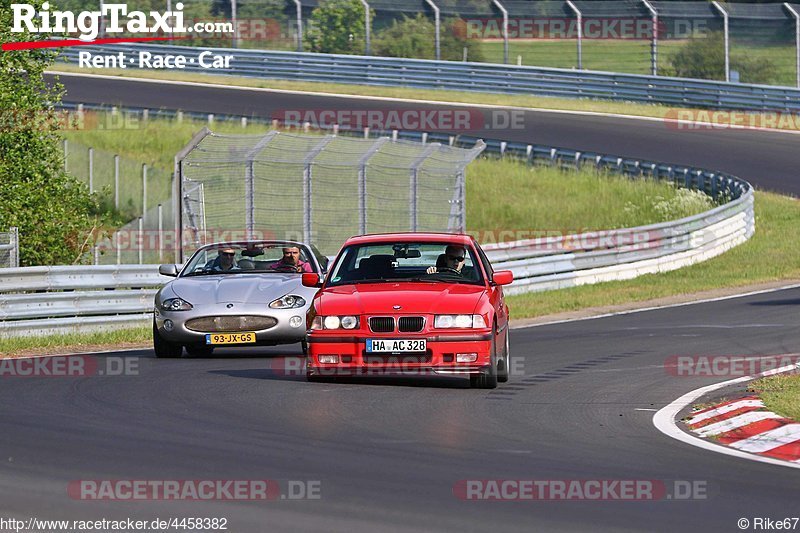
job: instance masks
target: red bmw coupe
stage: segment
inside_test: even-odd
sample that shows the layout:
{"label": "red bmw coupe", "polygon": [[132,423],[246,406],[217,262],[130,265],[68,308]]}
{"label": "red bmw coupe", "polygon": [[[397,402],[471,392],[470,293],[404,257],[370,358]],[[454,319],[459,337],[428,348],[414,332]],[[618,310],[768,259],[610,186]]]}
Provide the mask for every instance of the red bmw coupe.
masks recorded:
{"label": "red bmw coupe", "polygon": [[398,233],[352,237],[345,243],[323,283],[317,274],[303,274],[303,285],[320,288],[307,315],[309,349],[306,370],[309,381],[319,381],[346,375],[403,374],[444,374],[469,375],[472,387],[494,388],[509,377],[509,314],[502,287],[514,281],[512,271],[494,271],[484,252],[471,236],[429,233]]}

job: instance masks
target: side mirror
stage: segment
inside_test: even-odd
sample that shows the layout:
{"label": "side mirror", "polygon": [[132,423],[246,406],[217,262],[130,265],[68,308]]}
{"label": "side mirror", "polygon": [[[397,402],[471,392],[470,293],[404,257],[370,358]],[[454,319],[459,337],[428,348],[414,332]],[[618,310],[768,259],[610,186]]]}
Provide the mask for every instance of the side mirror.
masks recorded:
{"label": "side mirror", "polygon": [[321,286],[319,274],[315,273],[302,273],[302,285],[306,287],[311,287],[313,288]]}
{"label": "side mirror", "polygon": [[502,271],[498,271],[494,272],[492,280],[495,284],[500,285],[510,285],[513,281],[513,272],[509,270]]}
{"label": "side mirror", "polygon": [[178,266],[174,264],[163,264],[159,266],[159,274],[170,277],[177,277],[178,273]]}

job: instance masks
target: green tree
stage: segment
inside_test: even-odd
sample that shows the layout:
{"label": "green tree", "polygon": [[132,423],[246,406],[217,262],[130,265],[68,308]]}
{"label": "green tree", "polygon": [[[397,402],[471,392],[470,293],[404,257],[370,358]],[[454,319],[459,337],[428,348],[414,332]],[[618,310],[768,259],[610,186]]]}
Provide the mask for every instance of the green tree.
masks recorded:
{"label": "green tree", "polygon": [[[431,59],[435,59],[435,25],[433,21],[422,13],[418,13],[414,18],[403,15],[403,19],[394,21],[391,25],[377,33],[373,47],[375,54],[380,56]],[[464,22],[458,17],[443,19],[440,45],[441,59],[445,60],[460,61],[463,57],[463,50],[467,47],[469,60],[478,62],[483,61],[480,45],[477,41],[467,39]]]}
{"label": "green tree", "polygon": [[[692,38],[669,58],[669,67],[662,70],[661,74],[689,78],[717,80],[725,80],[724,34],[720,32],[713,32],[704,37]],[[754,58],[738,53],[732,53],[730,59],[730,69],[740,72],[740,81],[748,83],[772,83],[776,77],[776,65],[767,58]]]}
{"label": "green tree", "polygon": [[[77,262],[88,255],[88,236],[100,223],[97,203],[84,186],[63,171],[59,140],[60,118],[54,106],[59,102],[63,90],[60,85],[48,86],[43,79],[43,72],[53,61],[55,52],[45,49],[0,52],[0,230],[16,225],[20,231],[20,260],[23,265],[59,264]],[[12,33],[11,0],[0,0],[0,43],[46,40],[47,34]],[[31,3],[39,10],[41,2],[35,0]]]}
{"label": "green tree", "polygon": [[[324,0],[319,6],[312,11],[307,34],[310,51],[320,53],[365,54],[365,9],[360,0]],[[371,13],[371,20],[375,13]]]}

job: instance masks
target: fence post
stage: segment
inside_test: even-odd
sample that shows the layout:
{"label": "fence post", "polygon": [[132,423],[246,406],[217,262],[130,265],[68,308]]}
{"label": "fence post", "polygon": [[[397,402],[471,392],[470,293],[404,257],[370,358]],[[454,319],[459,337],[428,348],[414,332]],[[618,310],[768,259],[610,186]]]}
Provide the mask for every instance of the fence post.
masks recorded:
{"label": "fence post", "polygon": [[238,48],[237,32],[238,34],[237,21],[237,4],[236,0],[230,0],[231,10],[231,19],[233,26],[232,48]]}
{"label": "fence post", "polygon": [[309,243],[312,241],[313,224],[313,210],[312,195],[313,191],[312,170],[313,161],[319,153],[323,151],[326,145],[332,141],[335,137],[331,135],[326,135],[307,155],[304,161],[303,180],[303,188],[304,198],[303,196],[304,208],[303,233],[304,242]]}
{"label": "fence post", "polygon": [[410,223],[410,231],[417,231],[418,225],[418,187],[419,169],[427,158],[442,146],[438,143],[431,143],[413,163],[410,167],[409,205]]}
{"label": "fence post", "polygon": [[163,210],[162,205],[160,202],[157,207],[158,226],[157,230],[158,254],[158,258],[159,262],[163,262]]}
{"label": "fence post", "polygon": [[119,171],[120,155],[114,155],[114,206],[117,211],[119,208]]}
{"label": "fence post", "polygon": [[440,37],[441,24],[440,17],[440,10],[432,0],[425,0],[427,4],[431,7],[434,12],[435,22],[435,60],[441,60]]}
{"label": "fence post", "polygon": [[658,13],[648,0],[642,0],[646,8],[648,9],[652,16],[652,20],[653,30],[651,44],[651,68],[653,76],[657,76],[657,55],[658,33]]}
{"label": "fence post", "polygon": [[795,20],[795,55],[796,77],[796,86],[800,89],[800,14],[788,3],[783,3],[784,7],[791,13]]}
{"label": "fence post", "polygon": [[88,163],[89,185],[89,190],[90,194],[94,192],[93,183],[93,159],[94,150],[90,147],[88,150]]}
{"label": "fence post", "polygon": [[493,4],[500,10],[503,16],[503,24],[502,31],[504,42],[504,64],[508,64],[509,60],[509,44],[508,23],[509,25],[508,16],[508,12],[505,7],[501,4],[499,0],[492,0]]}
{"label": "fence post", "polygon": [[367,164],[370,158],[380,149],[382,145],[389,141],[389,137],[381,137],[368,149],[359,161],[358,180],[359,208],[359,230],[361,234],[367,233]]}
{"label": "fence post", "polygon": [[142,219],[146,219],[147,207],[147,164],[143,164],[142,167]]}
{"label": "fence post", "polygon": [[365,0],[360,0],[365,9],[365,55],[371,55],[371,28],[370,11],[370,7],[369,3]]}
{"label": "fence post", "polygon": [[303,31],[302,16],[302,8],[300,0],[293,0],[295,4],[296,8],[296,14],[297,36],[297,52],[303,52],[303,48],[302,35]]}
{"label": "fence post", "polygon": [[138,264],[143,264],[143,245],[144,241],[143,236],[143,218],[139,216],[138,221],[138,234],[137,238],[138,246]]}
{"label": "fence post", "polygon": [[712,3],[714,7],[718,10],[723,17],[724,31],[724,47],[725,69],[725,81],[730,82],[730,57],[729,34],[729,16],[726,10],[715,0]]}
{"label": "fence post", "polygon": [[567,4],[570,8],[577,16],[577,70],[583,70],[582,61],[582,14],[571,0],[566,0]]}
{"label": "fence post", "polygon": [[19,268],[19,234],[18,227],[9,227],[10,241],[11,246],[10,249],[10,268]]}

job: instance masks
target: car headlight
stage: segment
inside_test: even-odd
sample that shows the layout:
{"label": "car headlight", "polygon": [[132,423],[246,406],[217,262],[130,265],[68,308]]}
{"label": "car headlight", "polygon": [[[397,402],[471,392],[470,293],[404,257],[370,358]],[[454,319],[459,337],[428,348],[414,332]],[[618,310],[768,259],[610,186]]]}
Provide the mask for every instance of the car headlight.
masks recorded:
{"label": "car headlight", "polygon": [[192,304],[180,298],[173,298],[164,300],[161,304],[161,309],[165,311],[185,311],[193,309]]}
{"label": "car headlight", "polygon": [[345,315],[347,316],[315,316],[311,324],[311,330],[317,330],[324,329],[329,330],[340,329],[340,328],[349,330],[356,329],[359,324],[359,320],[357,316]]}
{"label": "car headlight", "polygon": [[295,295],[286,295],[282,297],[275,300],[269,304],[269,307],[275,309],[287,309],[300,308],[304,306],[306,302],[302,297]]}
{"label": "car headlight", "polygon": [[438,329],[459,328],[465,329],[469,328],[474,329],[478,329],[487,328],[486,323],[482,315],[474,315],[435,315],[434,327]]}
{"label": "car headlight", "polygon": [[358,318],[354,316],[342,316],[341,319],[341,327],[348,330],[355,329],[358,325]]}

